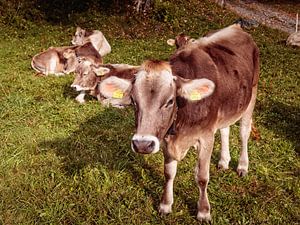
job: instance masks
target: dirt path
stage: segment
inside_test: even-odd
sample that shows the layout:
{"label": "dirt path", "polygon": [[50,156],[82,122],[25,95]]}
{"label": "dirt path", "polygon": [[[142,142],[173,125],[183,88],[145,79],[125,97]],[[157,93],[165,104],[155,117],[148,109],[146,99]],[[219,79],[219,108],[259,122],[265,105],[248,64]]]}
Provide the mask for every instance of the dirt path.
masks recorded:
{"label": "dirt path", "polygon": [[289,13],[285,11],[279,9],[269,4],[258,3],[257,1],[251,0],[243,0],[245,1],[237,0],[226,0],[225,8],[233,11],[243,17],[248,18],[254,20],[259,23],[285,32],[290,34],[295,32],[296,22],[296,15],[293,13]]}

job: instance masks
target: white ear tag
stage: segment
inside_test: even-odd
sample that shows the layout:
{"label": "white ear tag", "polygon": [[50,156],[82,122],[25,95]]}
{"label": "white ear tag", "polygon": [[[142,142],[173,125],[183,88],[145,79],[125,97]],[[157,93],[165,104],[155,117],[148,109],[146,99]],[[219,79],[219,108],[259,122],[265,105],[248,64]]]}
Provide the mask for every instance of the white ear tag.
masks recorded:
{"label": "white ear tag", "polygon": [[173,46],[175,45],[175,40],[173,39],[168,39],[167,42],[168,45]]}
{"label": "white ear tag", "polygon": [[108,68],[100,68],[101,69],[97,69],[95,72],[97,77],[98,76],[99,78],[99,76],[103,76],[104,75],[110,71]]}

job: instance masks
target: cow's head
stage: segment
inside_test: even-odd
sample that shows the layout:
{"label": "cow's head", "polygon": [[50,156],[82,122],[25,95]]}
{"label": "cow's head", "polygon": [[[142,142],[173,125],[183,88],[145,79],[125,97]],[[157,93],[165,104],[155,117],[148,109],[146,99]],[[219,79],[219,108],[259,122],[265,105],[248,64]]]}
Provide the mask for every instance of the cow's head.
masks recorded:
{"label": "cow's head", "polygon": [[179,35],[174,38],[176,39],[169,39],[167,40],[167,44],[171,46],[176,46],[177,50],[178,49],[196,40],[184,34],[179,34]]}
{"label": "cow's head", "polygon": [[87,40],[89,36],[93,34],[93,32],[88,31],[79,27],[77,27],[76,30],[75,34],[72,39],[71,43],[74,45],[83,45]]}
{"label": "cow's head", "polygon": [[135,106],[136,133],[134,135],[132,139],[131,146],[133,151],[144,154],[154,153],[159,151],[160,143],[166,135],[168,130],[172,125],[176,117],[177,111],[176,98],[180,96],[190,101],[197,101],[206,97],[212,94],[215,86],[213,82],[207,79],[201,79],[189,80],[173,75],[169,63],[160,61],[146,61],[136,75],[134,81],[112,77],[108,78],[100,84],[100,93],[107,96],[130,95]]}
{"label": "cow's head", "polygon": [[99,77],[104,75],[110,71],[108,68],[103,67],[94,65],[90,60],[86,60],[85,58],[79,58],[79,63],[75,71],[76,76],[71,86],[72,87],[76,89],[76,91],[81,91],[94,90],[100,80],[100,78]]}
{"label": "cow's head", "polygon": [[71,43],[74,45],[81,45],[83,44],[83,40],[85,35],[85,30],[80,28],[81,27],[77,27],[76,30],[75,34],[72,39]]}

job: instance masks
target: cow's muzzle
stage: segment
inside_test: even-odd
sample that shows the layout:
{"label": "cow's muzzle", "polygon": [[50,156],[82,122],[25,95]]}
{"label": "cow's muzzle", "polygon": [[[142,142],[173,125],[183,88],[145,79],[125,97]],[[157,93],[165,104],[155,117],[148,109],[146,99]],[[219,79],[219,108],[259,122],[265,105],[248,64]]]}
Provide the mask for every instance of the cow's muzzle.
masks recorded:
{"label": "cow's muzzle", "polygon": [[131,147],[133,151],[142,154],[148,154],[155,153],[159,151],[159,141],[157,137],[150,135],[139,135],[135,134],[132,139],[131,143]]}
{"label": "cow's muzzle", "polygon": [[87,88],[86,88],[79,85],[72,84],[71,87],[75,89],[77,91],[87,91],[91,89]]}

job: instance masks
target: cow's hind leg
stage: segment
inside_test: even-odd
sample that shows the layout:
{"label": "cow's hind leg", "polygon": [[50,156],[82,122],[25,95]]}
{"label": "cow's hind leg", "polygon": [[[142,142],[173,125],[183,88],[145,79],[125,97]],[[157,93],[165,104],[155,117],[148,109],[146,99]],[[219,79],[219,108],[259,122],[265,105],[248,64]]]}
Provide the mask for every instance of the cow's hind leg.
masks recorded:
{"label": "cow's hind leg", "polygon": [[218,168],[221,169],[228,169],[229,167],[229,163],[231,159],[229,149],[229,138],[230,130],[229,125],[228,127],[220,129],[221,137],[221,146],[220,159],[218,163]]}
{"label": "cow's hind leg", "polygon": [[165,183],[163,193],[161,200],[161,202],[159,208],[159,212],[162,214],[166,214],[171,213],[172,209],[173,199],[173,185],[176,174],[177,168],[177,161],[169,158],[165,155],[164,163],[164,167]]}
{"label": "cow's hind leg", "polygon": [[210,206],[207,193],[207,188],[209,180],[209,175],[210,161],[213,148],[214,140],[214,132],[209,134],[201,137],[200,142],[200,144],[198,148],[198,162],[195,171],[196,172],[195,176],[199,189],[200,194],[198,202],[198,208],[197,219],[201,221],[210,221],[211,217],[210,212]]}
{"label": "cow's hind leg", "polygon": [[251,129],[251,117],[250,119],[246,118],[242,118],[240,124],[240,132],[242,147],[242,149],[240,153],[239,164],[238,162],[237,172],[239,176],[244,176],[247,174],[248,170],[249,161],[248,156],[248,140],[250,135]]}
{"label": "cow's hind leg", "polygon": [[251,132],[252,116],[254,108],[256,97],[256,86],[255,88],[254,86],[251,100],[247,109],[243,115],[240,121],[240,133],[242,148],[237,169],[237,172],[239,176],[244,176],[247,174],[248,170],[249,163],[248,154],[248,140]]}

